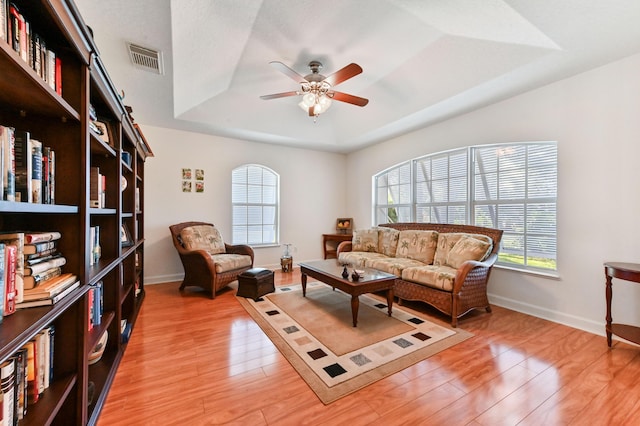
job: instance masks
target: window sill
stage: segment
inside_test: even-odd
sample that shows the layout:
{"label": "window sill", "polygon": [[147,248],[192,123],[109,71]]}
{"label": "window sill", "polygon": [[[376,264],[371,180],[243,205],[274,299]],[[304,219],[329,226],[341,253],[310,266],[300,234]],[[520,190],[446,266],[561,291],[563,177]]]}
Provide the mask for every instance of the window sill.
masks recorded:
{"label": "window sill", "polygon": [[558,271],[549,271],[551,272],[526,269],[516,268],[498,264],[494,264],[493,268],[501,269],[509,271],[517,272],[537,276],[543,278],[547,278],[557,280],[561,279],[560,275]]}

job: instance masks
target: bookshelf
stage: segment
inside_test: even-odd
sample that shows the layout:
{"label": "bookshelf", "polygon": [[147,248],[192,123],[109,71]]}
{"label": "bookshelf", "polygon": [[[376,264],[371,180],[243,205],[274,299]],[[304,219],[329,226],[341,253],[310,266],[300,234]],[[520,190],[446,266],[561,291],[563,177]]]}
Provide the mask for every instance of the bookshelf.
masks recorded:
{"label": "bookshelf", "polygon": [[[64,271],[77,274],[81,286],[52,306],[24,309],[5,317],[0,326],[0,362],[7,360],[42,329],[51,324],[56,328],[53,363],[53,380],[35,405],[28,405],[26,417],[19,424],[95,424],[125,350],[127,339],[122,337],[121,326],[123,319],[132,329],[144,298],[143,268],[144,260],[144,161],[153,154],[144,136],[121,101],[89,32],[72,0],[13,0],[14,4],[29,23],[32,34],[36,31],[59,61],[59,81],[52,85],[15,51],[9,41],[0,39],[0,125],[29,131],[32,136],[56,152],[55,204],[41,204],[0,200],[0,231],[58,231],[63,234],[57,246],[67,259]],[[89,327],[90,288],[102,282],[103,312],[100,323]],[[92,168],[98,168],[102,177],[102,204],[91,204]],[[89,364],[89,356],[106,330],[108,337],[104,353],[98,362]],[[93,262],[91,228],[100,227],[100,258]],[[90,124],[96,119],[108,129],[103,136]],[[127,242],[120,241],[123,227],[127,229]]]}

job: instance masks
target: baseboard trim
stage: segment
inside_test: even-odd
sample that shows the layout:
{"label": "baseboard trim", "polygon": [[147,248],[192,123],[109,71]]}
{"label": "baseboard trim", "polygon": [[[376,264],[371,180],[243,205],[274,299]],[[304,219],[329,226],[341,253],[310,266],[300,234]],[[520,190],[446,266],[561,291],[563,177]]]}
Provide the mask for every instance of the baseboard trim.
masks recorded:
{"label": "baseboard trim", "polygon": [[184,277],[184,273],[180,274],[163,275],[149,276],[144,276],[144,284],[147,285],[159,284],[171,282],[177,282],[175,281],[181,282]]}
{"label": "baseboard trim", "polygon": [[598,322],[588,319],[545,308],[539,306],[533,305],[496,295],[488,294],[489,299],[491,304],[513,310],[571,327],[602,336],[606,335],[604,322]]}

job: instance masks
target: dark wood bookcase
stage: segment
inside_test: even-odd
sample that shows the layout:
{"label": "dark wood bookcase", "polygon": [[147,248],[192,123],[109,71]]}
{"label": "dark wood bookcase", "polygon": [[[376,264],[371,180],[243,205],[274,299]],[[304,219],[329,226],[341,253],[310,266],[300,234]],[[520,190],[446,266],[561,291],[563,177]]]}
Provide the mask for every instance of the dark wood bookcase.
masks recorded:
{"label": "dark wood bookcase", "polygon": [[[153,154],[144,136],[127,111],[110,79],[90,33],[72,0],[12,0],[30,24],[31,31],[37,31],[62,62],[62,96],[55,92],[4,40],[0,40],[0,124],[28,131],[56,152],[55,204],[40,204],[0,200],[0,231],[7,232],[19,230],[37,231],[54,230],[63,233],[58,246],[68,261],[63,270],[78,275],[82,285],[53,306],[18,310],[15,314],[5,317],[0,327],[0,362],[10,357],[45,326],[53,324],[55,328],[53,371],[54,380],[36,404],[28,406],[27,415],[20,423],[26,425],[59,424],[95,424],[128,341],[121,334],[121,321],[125,320],[132,329],[144,298],[143,268],[144,254],[144,162]],[[89,329],[89,288],[99,282],[103,284],[103,314],[101,323]],[[98,167],[105,178],[105,202],[101,209],[90,205],[90,167]],[[99,120],[107,124],[109,131],[108,142],[90,128],[90,107],[95,109]],[[91,227],[100,226],[101,258],[91,265]],[[106,349],[98,362],[89,365],[88,357],[106,330],[108,334]],[[128,241],[121,240],[123,226],[127,229]]]}

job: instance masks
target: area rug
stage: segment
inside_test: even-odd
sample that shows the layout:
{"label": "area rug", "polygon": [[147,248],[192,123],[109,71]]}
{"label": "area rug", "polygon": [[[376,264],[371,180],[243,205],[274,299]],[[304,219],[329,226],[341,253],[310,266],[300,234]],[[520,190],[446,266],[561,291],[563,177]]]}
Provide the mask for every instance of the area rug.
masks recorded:
{"label": "area rug", "polygon": [[388,317],[386,300],[373,295],[360,295],[357,327],[352,327],[351,296],[319,282],[310,282],[307,286],[307,296],[303,298],[301,285],[277,287],[275,292],[256,300],[237,297],[241,304],[324,404],[328,404],[355,391],[412,365],[469,338],[472,334],[458,328],[454,329],[439,320],[394,304],[392,317]]}

